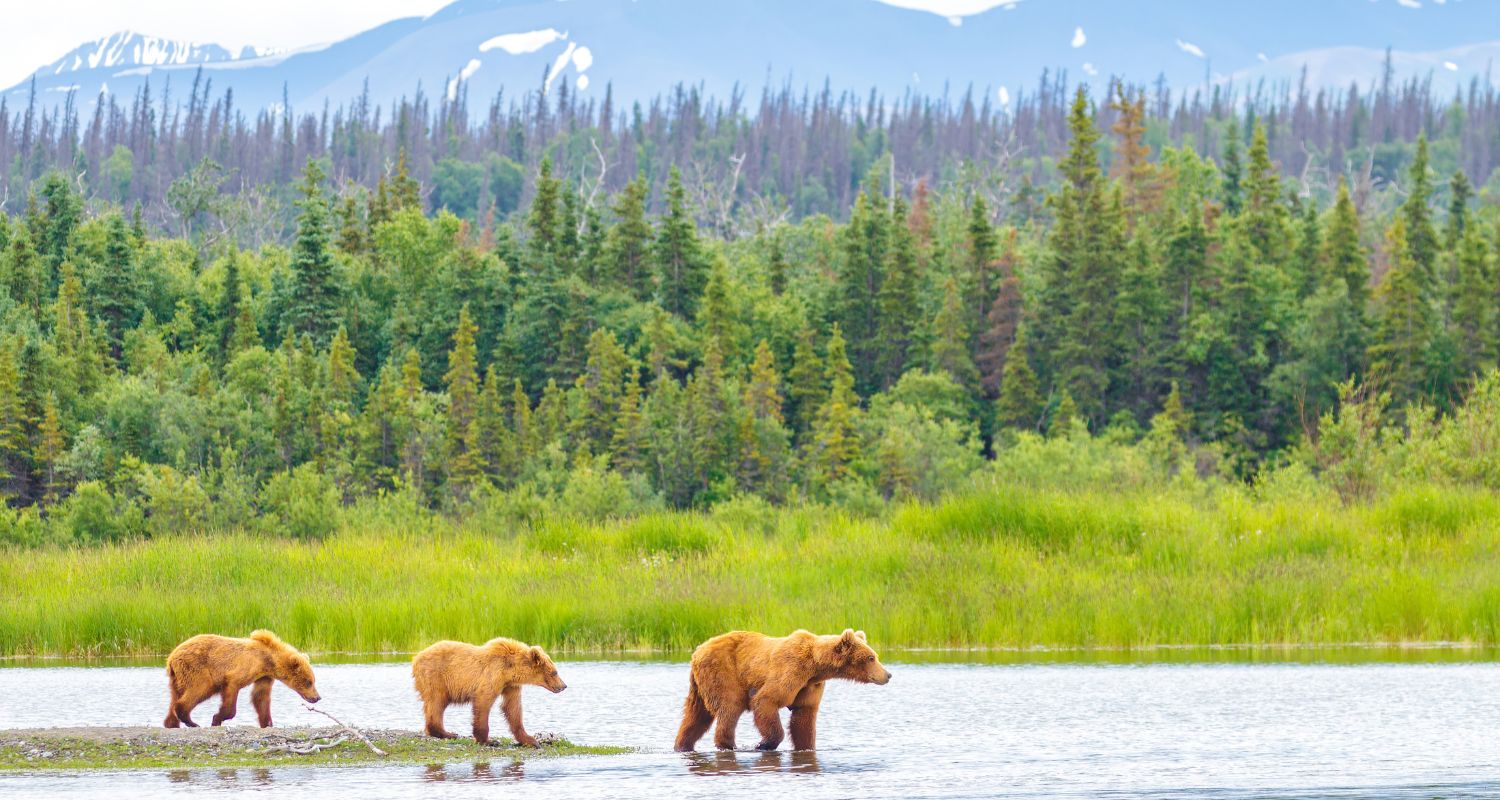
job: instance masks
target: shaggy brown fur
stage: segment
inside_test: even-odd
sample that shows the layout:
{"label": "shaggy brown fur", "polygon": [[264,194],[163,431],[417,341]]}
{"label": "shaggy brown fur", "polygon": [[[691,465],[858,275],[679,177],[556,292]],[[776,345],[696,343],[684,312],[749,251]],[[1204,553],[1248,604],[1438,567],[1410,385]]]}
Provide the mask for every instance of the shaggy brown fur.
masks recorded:
{"label": "shaggy brown fur", "polygon": [[501,699],[502,709],[515,741],[524,746],[537,747],[537,741],[524,730],[522,723],[521,687],[525,685],[541,686],[555,693],[567,689],[553,662],[540,648],[505,638],[497,638],[479,646],[450,641],[439,641],[414,656],[412,669],[416,691],[422,697],[427,734],[439,738],[455,738],[443,725],[444,712],[450,704],[472,703],[474,739],[481,744],[489,744],[489,716],[496,699]]}
{"label": "shaggy brown fur", "polygon": [[221,706],[211,722],[215,727],[235,716],[238,693],[245,686],[252,685],[251,698],[261,727],[271,727],[270,699],[273,681],[279,680],[312,704],[321,699],[315,687],[315,678],[308,658],[269,631],[256,629],[248,638],[232,638],[209,634],[197,635],[178,645],[167,659],[170,695],[169,708],[164,723],[166,728],[197,727],[190,717],[191,710],[214,694],[221,694]]}
{"label": "shaggy brown fur", "polygon": [[722,750],[734,750],[736,724],[744,711],[751,710],[762,737],[757,749],[775,750],[785,735],[778,713],[783,707],[791,709],[790,732],[794,750],[814,750],[816,717],[826,680],[837,678],[884,685],[891,677],[867,643],[864,632],[847,629],[840,635],[818,636],[801,629],[783,638],[772,638],[759,633],[738,631],[716,636],[699,646],[691,658],[689,691],[674,749],[680,752],[691,751],[710,725],[715,725],[715,745]]}

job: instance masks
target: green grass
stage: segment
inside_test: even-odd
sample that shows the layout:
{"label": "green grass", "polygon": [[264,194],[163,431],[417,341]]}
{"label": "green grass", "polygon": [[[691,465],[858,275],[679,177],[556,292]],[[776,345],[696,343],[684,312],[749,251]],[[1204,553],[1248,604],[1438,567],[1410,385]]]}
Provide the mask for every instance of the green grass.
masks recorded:
{"label": "green grass", "polygon": [[537,749],[515,747],[511,740],[499,740],[495,746],[482,746],[469,739],[437,740],[415,734],[375,736],[385,755],[377,755],[359,741],[347,741],[329,749],[305,755],[282,752],[265,752],[260,745],[217,746],[206,742],[189,743],[172,742],[169,737],[119,738],[100,739],[76,736],[33,736],[23,745],[12,742],[0,742],[0,771],[173,768],[258,767],[285,765],[310,766],[346,766],[376,764],[430,764],[501,761],[513,763],[532,759],[582,755],[611,755],[629,752],[629,748],[576,745],[563,740]]}
{"label": "green grass", "polygon": [[901,506],[874,520],[823,508],[735,505],[708,513],[668,513],[595,524],[552,518],[528,526],[386,513],[370,505],[349,515],[339,533],[320,543],[273,540],[233,532],[79,549],[0,551],[0,654],[93,656],[162,653],[197,632],[243,633],[264,626],[312,652],[414,651],[441,637],[477,641],[504,634],[564,652],[642,649],[682,652],[715,633],[738,628],[781,633],[800,627],[823,631],[863,627],[877,647],[1146,647],[1158,645],[1500,642],[1500,498],[1478,491],[1420,488],[1356,507],[1322,497],[1263,500],[1244,490],[1048,490],[994,485],[930,506]]}

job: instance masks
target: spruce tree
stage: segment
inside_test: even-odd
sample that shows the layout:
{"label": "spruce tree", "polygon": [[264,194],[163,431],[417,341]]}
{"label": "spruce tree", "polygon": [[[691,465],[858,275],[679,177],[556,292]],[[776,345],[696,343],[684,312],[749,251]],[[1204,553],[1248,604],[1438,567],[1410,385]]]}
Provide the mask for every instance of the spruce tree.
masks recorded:
{"label": "spruce tree", "polygon": [[912,359],[919,306],[918,291],[920,278],[914,238],[906,224],[903,206],[898,200],[884,278],[879,291],[879,312],[877,328],[877,365],[880,390],[891,388],[907,369]]}
{"label": "spruce tree", "polygon": [[1069,392],[1065,388],[1052,414],[1047,432],[1049,437],[1055,438],[1068,436],[1079,419],[1079,410],[1077,405]]}
{"label": "spruce tree", "polygon": [[867,190],[856,198],[850,221],[843,229],[835,317],[848,339],[849,358],[853,366],[857,390],[861,394],[869,394],[876,389],[881,307],[879,297],[884,277],[891,226],[884,204],[876,200]]}
{"label": "spruce tree", "polygon": [[950,278],[944,285],[943,301],[932,325],[932,342],[928,366],[931,371],[949,374],[956,384],[972,392],[977,390],[980,376],[969,352],[970,335],[966,325],[967,314],[954,279]]}
{"label": "spruce tree", "polygon": [[639,366],[632,366],[622,394],[610,442],[611,465],[617,470],[627,474],[639,471],[645,467],[650,434],[642,408],[642,393]]}
{"label": "spruce tree", "polygon": [[824,362],[820,358],[816,350],[814,340],[815,333],[811,327],[804,327],[798,332],[793,357],[793,364],[788,374],[788,396],[789,414],[794,432],[803,433],[810,429],[822,400],[827,393]]}
{"label": "spruce tree", "polygon": [[1041,396],[1037,377],[1030,364],[1028,355],[1027,327],[1024,322],[1017,325],[1014,341],[1008,351],[996,406],[996,420],[998,428],[1031,431],[1037,430],[1043,411],[1043,400]]}
{"label": "spruce tree", "polygon": [[660,305],[668,312],[686,319],[693,318],[698,300],[705,285],[707,268],[697,236],[696,226],[687,207],[686,196],[680,173],[674,165],[669,177],[667,193],[667,212],[660,220],[653,253],[657,284],[657,294]]}
{"label": "spruce tree", "polygon": [[1445,230],[1445,243],[1448,250],[1453,251],[1457,250],[1467,230],[1470,216],[1468,205],[1473,196],[1473,188],[1466,174],[1462,171],[1456,171],[1450,181],[1450,199]]}
{"label": "spruce tree", "polygon": [[452,346],[448,356],[448,369],[444,376],[448,394],[448,406],[446,436],[449,476],[454,485],[456,497],[463,498],[480,473],[482,465],[480,454],[473,452],[471,434],[478,412],[478,398],[479,384],[475,338],[478,329],[472,320],[467,303],[461,308]]}
{"label": "spruce tree", "polygon": [[1468,378],[1496,367],[1497,350],[1497,316],[1494,300],[1495,271],[1489,245],[1476,226],[1469,226],[1458,247],[1458,279],[1454,289],[1452,323],[1458,359],[1456,366],[1459,376]]}
{"label": "spruce tree", "polygon": [[1220,170],[1222,178],[1222,193],[1224,208],[1232,216],[1238,215],[1243,207],[1243,170],[1240,147],[1240,134],[1237,122],[1231,115],[1226,133]]}
{"label": "spruce tree", "polygon": [[327,200],[322,187],[324,173],[317,161],[309,158],[300,187],[302,198],[298,204],[301,209],[291,263],[292,280],[282,317],[283,331],[309,335],[318,346],[325,346],[338,325],[341,290],[336,266],[329,245],[329,213]]}
{"label": "spruce tree", "polygon": [[1429,385],[1429,359],[1435,333],[1436,317],[1432,304],[1424,294],[1423,269],[1416,260],[1407,238],[1407,214],[1399,215],[1388,231],[1387,242],[1391,265],[1377,291],[1377,310],[1376,327],[1369,353],[1371,371],[1382,386],[1386,387],[1394,404],[1399,408],[1423,397]]}
{"label": "spruce tree", "polygon": [[646,300],[650,295],[650,262],[653,232],[646,216],[648,189],[644,176],[638,176],[626,185],[616,198],[613,210],[617,221],[610,228],[607,236],[606,253],[610,280],[613,284],[621,286],[636,300]]}
{"label": "spruce tree", "polygon": [[142,308],[136,251],[123,218],[113,214],[107,221],[104,257],[93,283],[94,295],[94,316],[104,324],[111,355],[116,360],[120,359],[124,333],[139,322]]}
{"label": "spruce tree", "polygon": [[823,487],[834,484],[848,475],[852,464],[860,453],[854,424],[859,414],[858,398],[854,391],[854,379],[852,367],[846,355],[845,342],[840,327],[835,323],[830,336],[826,361],[826,379],[829,390],[827,397],[819,407],[812,428],[812,437],[808,450],[810,470],[816,482]]}
{"label": "spruce tree", "polygon": [[1430,205],[1433,188],[1430,172],[1428,143],[1424,132],[1419,136],[1413,161],[1409,171],[1410,190],[1401,208],[1401,215],[1403,219],[1407,250],[1412,261],[1420,272],[1420,288],[1428,300],[1435,297],[1437,274],[1437,259],[1439,248],[1439,238],[1434,224]]}
{"label": "spruce tree", "polygon": [[49,394],[44,406],[41,422],[38,427],[34,449],[33,458],[41,478],[42,502],[49,504],[56,502],[60,494],[61,486],[60,468],[66,449],[66,441],[60,418],[55,394]]}

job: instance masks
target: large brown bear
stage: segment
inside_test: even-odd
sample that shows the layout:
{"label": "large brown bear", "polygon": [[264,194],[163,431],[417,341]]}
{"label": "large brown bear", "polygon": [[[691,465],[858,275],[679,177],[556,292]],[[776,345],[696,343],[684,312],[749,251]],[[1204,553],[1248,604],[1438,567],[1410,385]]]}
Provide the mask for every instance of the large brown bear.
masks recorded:
{"label": "large brown bear", "polygon": [[865,632],[846,629],[842,635],[817,636],[801,629],[782,639],[739,630],[711,638],[696,649],[691,660],[689,691],[674,749],[680,752],[691,751],[712,723],[716,725],[715,744],[721,750],[734,750],[736,724],[744,711],[751,710],[762,737],[757,749],[774,751],[784,738],[779,709],[791,708],[790,728],[793,747],[797,750],[814,750],[816,717],[826,681],[835,678],[885,685],[891,676],[866,642]]}
{"label": "large brown bear", "polygon": [[270,701],[273,681],[279,680],[312,704],[320,700],[309,658],[266,630],[256,630],[247,638],[232,638],[209,634],[197,635],[178,645],[167,658],[170,700],[164,727],[197,726],[190,717],[191,710],[215,693],[222,695],[221,705],[211,724],[217,726],[235,716],[238,693],[245,686],[252,685],[251,698],[261,727],[271,727]]}
{"label": "large brown bear", "polygon": [[489,716],[496,698],[501,699],[503,711],[515,741],[522,746],[537,747],[537,741],[524,730],[522,723],[521,686],[540,685],[557,694],[567,688],[551,659],[540,648],[505,638],[497,638],[479,646],[450,641],[437,642],[414,656],[412,670],[416,689],[423,701],[426,731],[431,737],[454,738],[443,726],[444,712],[449,704],[471,703],[473,710],[473,736],[480,744],[489,744]]}

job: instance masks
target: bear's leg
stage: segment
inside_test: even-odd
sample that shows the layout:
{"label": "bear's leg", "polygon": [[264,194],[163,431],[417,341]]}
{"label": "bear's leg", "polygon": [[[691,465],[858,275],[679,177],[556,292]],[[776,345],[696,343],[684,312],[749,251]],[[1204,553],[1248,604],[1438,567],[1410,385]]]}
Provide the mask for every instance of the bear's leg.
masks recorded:
{"label": "bear's leg", "polygon": [[233,683],[227,683],[221,693],[221,705],[219,710],[212,719],[211,726],[220,726],[223,722],[234,718],[237,712],[237,702],[238,694],[242,687]]}
{"label": "bear's leg", "polygon": [[473,722],[472,727],[474,739],[480,744],[489,744],[489,719],[495,699],[495,695],[481,694],[475,696],[472,701]]}
{"label": "bear's leg", "polygon": [[736,728],[740,717],[745,710],[743,704],[731,701],[724,701],[718,708],[714,709],[715,728],[714,739],[716,748],[720,750],[735,750]]}
{"label": "bear's leg", "polygon": [[502,691],[502,708],[513,737],[518,745],[529,747],[539,747],[538,742],[524,730],[522,722],[521,687],[517,686],[511,686]]}
{"label": "bear's leg", "polygon": [[251,693],[252,704],[256,712],[259,726],[263,728],[272,727],[271,708],[271,699],[273,679],[268,677],[255,681]]}
{"label": "bear's leg", "polygon": [[174,686],[169,689],[169,708],[163,724],[165,728],[177,728],[181,726],[176,713],[176,707],[179,700],[179,696]]}
{"label": "bear's leg", "polygon": [[784,739],[784,731],[779,714],[782,704],[776,701],[772,694],[764,692],[752,701],[752,710],[756,727],[761,734],[761,740],[757,745],[757,750],[775,750]]}
{"label": "bear's leg", "polygon": [[424,696],[424,716],[428,735],[440,739],[456,738],[456,735],[446,731],[444,727],[444,713],[448,705],[447,697],[439,695]]}
{"label": "bear's leg", "polygon": [[186,727],[199,727],[191,718],[191,711],[214,693],[211,688],[207,690],[190,689],[182,694],[178,699],[174,708],[177,719]]}
{"label": "bear's leg", "polygon": [[790,727],[790,736],[794,750],[815,750],[815,733],[816,719],[824,687],[822,682],[808,684],[803,688],[791,705]]}
{"label": "bear's leg", "polygon": [[697,687],[696,679],[690,677],[689,691],[684,704],[683,717],[675,743],[675,751],[680,752],[689,752],[694,749],[698,741],[713,723],[713,716],[704,702]]}

